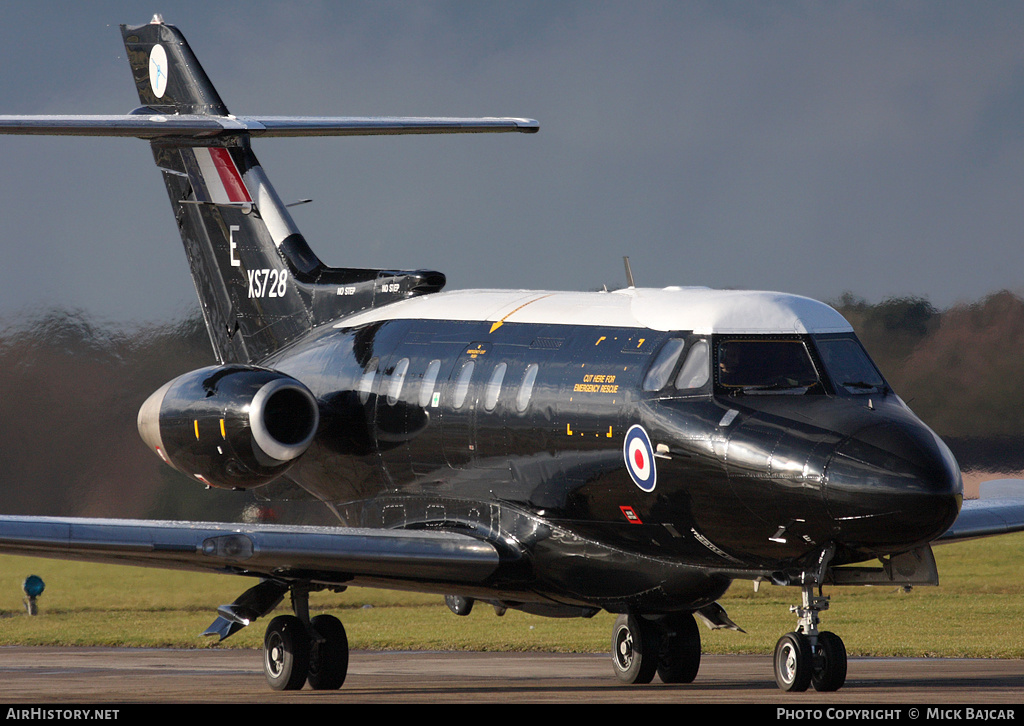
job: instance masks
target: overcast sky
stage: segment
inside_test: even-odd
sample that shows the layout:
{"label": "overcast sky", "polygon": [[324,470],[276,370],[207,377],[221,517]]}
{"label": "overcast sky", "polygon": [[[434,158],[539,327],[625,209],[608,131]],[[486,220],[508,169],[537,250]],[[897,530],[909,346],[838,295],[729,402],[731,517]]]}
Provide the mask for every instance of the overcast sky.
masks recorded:
{"label": "overcast sky", "polygon": [[[490,287],[586,290],[624,285],[622,255],[629,255],[638,286],[697,285],[783,290],[829,300],[848,290],[874,301],[895,295],[922,295],[941,307],[1006,288],[1024,291],[1024,2],[530,2],[173,2],[91,2],[0,4],[0,113],[123,113],[138,105],[117,25],[146,23],[154,11],[182,29],[231,111],[238,114],[526,116],[541,122],[538,135],[263,140],[254,148],[283,200],[315,199],[292,213],[313,249],[332,266],[434,268],[447,274],[450,288]],[[0,136],[0,318],[44,306],[80,307],[105,320],[153,320],[189,312],[197,305],[170,206],[145,141]]]}

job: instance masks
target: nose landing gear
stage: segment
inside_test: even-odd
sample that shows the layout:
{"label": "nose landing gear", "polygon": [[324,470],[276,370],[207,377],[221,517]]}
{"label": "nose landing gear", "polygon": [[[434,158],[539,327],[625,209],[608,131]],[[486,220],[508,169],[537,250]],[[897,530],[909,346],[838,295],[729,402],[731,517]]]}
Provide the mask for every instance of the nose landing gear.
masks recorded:
{"label": "nose landing gear", "polygon": [[814,584],[803,584],[802,589],[802,605],[790,608],[799,615],[797,630],[783,635],[777,643],[773,659],[775,679],[780,689],[789,692],[804,692],[811,684],[817,692],[837,691],[845,682],[847,671],[847,654],[842,640],[832,632],[818,630],[819,612],[828,609],[829,598],[820,594],[814,595]]}

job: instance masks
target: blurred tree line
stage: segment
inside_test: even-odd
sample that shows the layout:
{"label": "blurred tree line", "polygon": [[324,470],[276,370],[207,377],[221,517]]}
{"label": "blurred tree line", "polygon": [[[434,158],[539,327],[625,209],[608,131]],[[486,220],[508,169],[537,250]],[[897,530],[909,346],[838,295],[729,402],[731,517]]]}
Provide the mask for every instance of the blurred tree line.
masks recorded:
{"label": "blurred tree line", "polygon": [[1024,470],[1024,300],[1009,291],[1000,291],[973,303],[961,303],[941,312],[925,299],[916,297],[890,298],[874,305],[848,293],[830,303],[850,321],[867,349],[895,391],[930,426],[951,445],[962,467],[1003,471]]}
{"label": "blurred tree line", "polygon": [[169,325],[124,328],[98,323],[81,311],[47,310],[19,318],[17,323],[0,325],[0,513],[230,520],[237,517],[243,502],[231,492],[204,491],[202,486],[167,467],[143,444],[136,430],[136,416],[143,401],[166,381],[182,373],[214,362],[205,326],[199,316]]}
{"label": "blurred tree line", "polygon": [[[185,372],[214,363],[205,327],[199,314],[173,324],[124,327],[96,322],[82,311],[52,310],[19,316],[16,323],[0,324],[0,513],[232,520],[265,497],[264,490],[255,494],[208,490],[163,464],[140,440],[135,421],[141,403],[165,382]],[[831,303],[849,320],[892,386],[920,417],[949,442],[965,469],[1024,470],[1024,300],[1004,290],[976,302],[939,311],[922,297],[891,298],[874,304],[848,293]]]}

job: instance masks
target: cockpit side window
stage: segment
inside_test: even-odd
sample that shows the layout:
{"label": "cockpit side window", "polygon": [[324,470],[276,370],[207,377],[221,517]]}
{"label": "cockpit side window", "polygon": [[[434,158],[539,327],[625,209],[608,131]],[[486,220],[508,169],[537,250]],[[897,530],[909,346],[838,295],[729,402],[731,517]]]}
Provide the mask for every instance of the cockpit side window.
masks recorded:
{"label": "cockpit side window", "polygon": [[799,339],[733,339],[719,342],[717,348],[717,383],[734,393],[757,394],[781,393],[796,394],[824,392],[818,374],[805,343]]}
{"label": "cockpit side window", "polygon": [[643,391],[656,391],[661,389],[667,384],[685,344],[685,340],[678,338],[672,338],[665,343],[653,361],[644,379],[643,386]]}
{"label": "cockpit side window", "polygon": [[684,361],[675,379],[674,386],[678,391],[693,391],[705,387],[710,377],[709,347],[706,340],[698,339],[691,344]]}
{"label": "cockpit side window", "polygon": [[819,337],[814,340],[826,372],[831,379],[836,391],[852,394],[881,393],[888,388],[885,381],[858,340],[852,337]]}

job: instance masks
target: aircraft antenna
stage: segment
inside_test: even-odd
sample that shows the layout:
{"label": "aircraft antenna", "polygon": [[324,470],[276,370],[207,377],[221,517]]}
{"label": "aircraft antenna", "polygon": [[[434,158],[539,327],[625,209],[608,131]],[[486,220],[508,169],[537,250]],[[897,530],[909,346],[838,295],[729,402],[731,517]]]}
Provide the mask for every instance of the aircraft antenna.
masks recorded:
{"label": "aircraft antenna", "polygon": [[629,258],[627,255],[623,257],[624,262],[627,284],[627,288],[633,288],[635,287],[633,275],[631,269]]}

